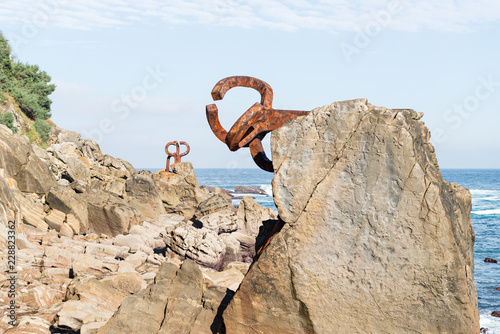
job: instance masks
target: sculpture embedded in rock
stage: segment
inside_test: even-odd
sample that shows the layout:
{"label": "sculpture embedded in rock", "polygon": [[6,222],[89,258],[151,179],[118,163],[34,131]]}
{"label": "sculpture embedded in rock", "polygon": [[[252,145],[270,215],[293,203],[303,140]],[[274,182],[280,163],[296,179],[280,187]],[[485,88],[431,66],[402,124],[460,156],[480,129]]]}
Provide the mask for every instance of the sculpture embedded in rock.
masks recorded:
{"label": "sculpture embedded in rock", "polygon": [[284,226],[252,266],[224,314],[224,322],[228,334],[235,333],[339,333],[479,333],[479,323],[473,257],[474,232],[470,222],[471,194],[461,186],[443,180],[426,127],[419,120],[423,115],[411,110],[392,110],[373,106],[361,99],[336,103],[316,109],[304,117],[295,118],[273,132],[271,142],[274,170],[273,189],[274,199]]}

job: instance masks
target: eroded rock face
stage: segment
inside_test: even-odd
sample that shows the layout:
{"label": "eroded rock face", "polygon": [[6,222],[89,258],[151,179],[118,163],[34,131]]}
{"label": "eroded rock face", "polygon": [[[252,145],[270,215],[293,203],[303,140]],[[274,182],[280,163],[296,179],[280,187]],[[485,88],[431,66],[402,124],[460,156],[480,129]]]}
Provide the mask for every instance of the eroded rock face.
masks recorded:
{"label": "eroded rock face", "polygon": [[172,165],[173,173],[165,173],[164,169],[153,174],[157,189],[163,202],[165,210],[169,213],[174,213],[182,215],[188,219],[192,218],[199,204],[204,200],[206,195],[200,188],[194,172],[191,162],[181,162]]}
{"label": "eroded rock face", "polygon": [[11,130],[4,125],[0,125],[0,152],[3,152],[0,156],[0,168],[4,170],[6,178],[12,178],[16,180],[19,191],[30,193],[45,194],[50,188],[56,184],[56,181],[49,169],[48,165],[35,154],[27,137],[19,135],[13,135]]}
{"label": "eroded rock face", "polygon": [[187,259],[180,268],[173,263],[167,262],[160,267],[154,283],[146,289],[124,300],[119,309],[106,325],[100,329],[98,333],[109,334],[117,333],[122,334],[142,333],[146,334],[167,333],[187,333],[212,333],[210,328],[214,323],[219,305],[226,294],[225,289],[216,287],[205,289],[203,285],[203,276],[197,264]]}
{"label": "eroded rock face", "polygon": [[264,221],[277,219],[276,212],[271,209],[260,206],[252,197],[248,196],[244,196],[241,201],[237,211],[238,227],[241,232],[251,236],[256,237],[259,233],[259,229]]}
{"label": "eroded rock face", "polygon": [[145,217],[156,218],[160,215],[165,213],[162,201],[156,189],[153,179],[148,175],[134,174],[125,182],[125,188],[129,205],[140,211]]}
{"label": "eroded rock face", "polygon": [[86,195],[88,210],[88,218],[90,229],[97,234],[103,233],[109,236],[115,236],[124,232],[128,232],[131,226],[136,225],[141,223],[141,213],[128,205],[126,201],[110,193],[98,190],[94,190]]}
{"label": "eroded rock face", "polygon": [[370,105],[364,99],[337,103],[314,110],[304,117],[295,118],[271,134],[272,156],[276,175],[273,181],[274,198],[284,225],[250,269],[224,315],[227,333],[330,333],[333,328],[339,333],[479,333],[479,322],[476,289],[473,281],[474,271],[473,254],[474,232],[470,223],[471,197],[467,190],[456,184],[450,184],[442,179],[427,128],[419,120],[422,115],[410,110],[390,110]]}

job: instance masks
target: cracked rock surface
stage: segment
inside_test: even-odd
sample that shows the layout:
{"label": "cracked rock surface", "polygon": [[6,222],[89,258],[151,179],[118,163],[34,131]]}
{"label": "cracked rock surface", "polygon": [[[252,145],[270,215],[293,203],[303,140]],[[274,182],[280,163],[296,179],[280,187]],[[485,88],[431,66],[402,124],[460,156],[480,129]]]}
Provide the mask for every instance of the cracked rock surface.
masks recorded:
{"label": "cracked rock surface", "polygon": [[273,182],[274,199],[284,225],[250,269],[223,315],[226,333],[479,333],[479,322],[473,260],[474,232],[470,222],[471,198],[469,190],[443,180],[432,146],[429,142],[430,134],[423,122],[419,121],[422,115],[412,110],[393,110],[372,106],[362,99],[336,103],[316,109],[305,116],[294,118],[272,134],[271,143],[275,176]]}

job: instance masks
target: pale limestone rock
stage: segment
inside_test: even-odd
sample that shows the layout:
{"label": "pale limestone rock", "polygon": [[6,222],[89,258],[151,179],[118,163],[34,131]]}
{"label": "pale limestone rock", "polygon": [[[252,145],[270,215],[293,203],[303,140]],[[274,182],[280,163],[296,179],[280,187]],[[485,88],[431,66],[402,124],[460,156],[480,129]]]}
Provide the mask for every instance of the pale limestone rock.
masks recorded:
{"label": "pale limestone rock", "polygon": [[127,199],[129,205],[140,211],[144,217],[154,218],[158,218],[160,215],[165,213],[165,209],[161,198],[156,188],[155,183],[151,176],[147,175],[135,174],[127,179],[125,188]]}
{"label": "pale limestone rock", "polygon": [[125,180],[121,179],[115,179],[105,184],[104,190],[105,190],[121,198],[125,197],[125,191],[126,187]]}
{"label": "pale limestone rock", "polygon": [[74,260],[72,265],[73,273],[75,277],[79,276],[92,275],[101,275],[109,273],[111,270],[100,260],[91,255],[87,254],[79,254],[75,260]]}
{"label": "pale limestone rock", "polygon": [[100,243],[94,243],[88,242],[90,243],[86,243],[85,253],[92,255],[99,258],[109,257],[113,258],[121,257],[123,253],[128,252],[128,248],[123,246],[112,245],[108,245]]}
{"label": "pale limestone rock", "polygon": [[199,187],[191,162],[180,162],[171,166],[173,172],[166,173],[163,169],[153,174],[153,179],[155,180],[156,188],[163,202],[164,207],[167,212],[172,213],[180,214],[184,216],[188,219],[192,218],[199,204],[205,199],[204,194]]}
{"label": "pale limestone rock", "polygon": [[69,285],[66,291],[65,301],[61,309],[58,313],[58,320],[56,326],[58,328],[68,327],[75,331],[80,329],[84,324],[107,321],[113,314],[127,295],[111,286],[92,277],[84,278],[76,277]]}
{"label": "pale limestone rock", "polygon": [[147,258],[148,257],[146,253],[139,251],[129,256],[124,260],[129,263],[135,268],[137,268],[146,262]]}
{"label": "pale limestone rock", "polygon": [[44,210],[43,205],[40,201],[35,201],[31,196],[25,196],[19,191],[15,189],[12,193],[19,204],[21,210],[22,220],[24,224],[27,224],[43,231],[47,230],[49,226],[44,220],[45,214]]}
{"label": "pale limestone rock", "polygon": [[203,275],[211,281],[213,285],[216,285],[222,287],[227,288],[233,291],[236,291],[244,278],[244,274],[239,270],[235,268],[231,268],[220,272],[213,270],[204,270]]}
{"label": "pale limestone rock", "polygon": [[128,232],[130,227],[141,223],[141,214],[135,209],[129,206],[126,201],[110,193],[100,191],[93,189],[95,190],[85,194],[87,201],[89,225],[91,230],[98,234],[103,234],[113,237],[124,232]]}
{"label": "pale limestone rock", "polygon": [[49,226],[49,227],[57,231],[58,232],[60,231],[61,227],[65,221],[66,217],[66,214],[58,210],[54,209],[45,217],[45,221]]}
{"label": "pale limestone rock", "polygon": [[195,218],[201,223],[203,227],[214,231],[219,234],[226,233],[230,233],[238,229],[237,219],[233,209],[225,208],[205,215],[200,218]]}
{"label": "pale limestone rock", "polygon": [[88,208],[84,197],[80,194],[76,194],[71,188],[63,186],[58,186],[51,188],[47,195],[46,200],[47,204],[52,208],[60,211],[68,215],[71,214],[79,221],[80,227],[79,233],[87,233],[89,228]]}
{"label": "pale limestone rock", "polygon": [[126,272],[124,273],[114,273],[100,280],[100,282],[126,295],[134,294],[147,287],[146,281],[136,272]]}
{"label": "pale limestone rock", "polygon": [[217,267],[220,263],[225,253],[225,245],[221,238],[218,237],[217,233],[205,228],[196,228],[190,225],[183,223],[181,223],[176,225],[170,233],[169,247],[180,256],[189,258],[200,264],[210,267]]}
{"label": "pale limestone rock", "polygon": [[337,333],[479,333],[479,324],[473,257],[474,234],[470,221],[471,197],[468,191],[458,185],[443,181],[429,138],[429,132],[420,119],[422,115],[410,110],[391,110],[372,106],[363,99],[336,103],[314,110],[304,117],[294,118],[272,134],[271,143],[275,176],[273,180],[274,199],[284,226],[253,264],[224,314],[227,333],[330,333],[334,328]]}
{"label": "pale limestone rock", "polygon": [[52,333],[50,329],[51,325],[50,322],[45,319],[35,316],[24,316],[19,319],[19,323],[17,326],[5,331],[4,334],[50,334]]}
{"label": "pale limestone rock", "polygon": [[29,285],[22,287],[18,290],[18,295],[16,298],[19,302],[24,303],[33,308],[36,309],[47,307],[53,304],[62,300],[62,293],[55,289],[50,288],[49,285],[39,284],[37,285]]}
{"label": "pale limestone rock", "polygon": [[244,276],[248,272],[250,265],[249,263],[237,262],[232,262],[228,264],[225,269],[229,270],[230,269],[235,269],[239,270]]}
{"label": "pale limestone rock", "polygon": [[31,144],[26,136],[17,135],[13,135],[11,130],[4,125],[0,125],[0,152],[3,152],[0,156],[0,169],[4,169],[4,178],[12,178],[16,180],[18,189],[23,192],[28,193],[45,194],[50,188],[56,184],[56,180],[50,171],[47,163],[38,157],[34,152]]}
{"label": "pale limestone rock", "polygon": [[262,207],[250,196],[244,196],[242,199],[238,208],[237,215],[239,230],[243,233],[255,237],[259,234],[259,229],[263,221],[272,220],[277,219],[277,213],[271,209]]}
{"label": "pale limestone rock", "polygon": [[[99,329],[100,334],[131,334],[135,333],[152,334],[175,333],[179,334],[198,333],[213,333],[210,329],[216,317],[218,307],[225,295],[225,288],[212,288],[204,290],[202,274],[197,264],[187,259],[180,268],[171,262],[164,263],[160,268],[153,284],[146,289],[124,300],[119,309],[105,326]],[[218,323],[214,324],[218,327]]]}
{"label": "pale limestone rock", "polygon": [[74,232],[72,228],[68,224],[64,223],[61,227],[59,232],[59,236],[64,237],[70,237],[74,235]]}
{"label": "pale limestone rock", "polygon": [[130,262],[124,261],[120,261],[119,263],[117,272],[121,273],[125,273],[132,272],[132,273],[137,272],[135,269],[135,268]]}

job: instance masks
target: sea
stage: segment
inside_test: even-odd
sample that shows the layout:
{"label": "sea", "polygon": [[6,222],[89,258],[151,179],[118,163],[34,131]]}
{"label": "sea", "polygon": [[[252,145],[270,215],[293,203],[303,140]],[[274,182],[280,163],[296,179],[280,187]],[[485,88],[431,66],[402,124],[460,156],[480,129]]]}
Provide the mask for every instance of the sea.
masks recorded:
{"label": "sea", "polygon": [[[494,290],[500,286],[500,264],[490,263],[484,263],[486,257],[500,260],[500,169],[442,169],[443,178],[448,181],[457,183],[470,190],[472,197],[472,206],[471,221],[475,231],[475,245],[474,249],[475,271],[475,282],[477,289],[481,327],[488,328],[487,334],[500,334],[500,318],[491,317],[491,313],[496,310],[500,311],[500,290]],[[200,185],[214,186],[229,190],[234,190],[234,186],[261,187],[269,196],[253,195],[258,203],[263,206],[272,208],[276,210],[272,197],[272,191],[271,182],[274,174],[257,169],[194,169]],[[237,205],[239,200],[235,200],[233,204]]]}

